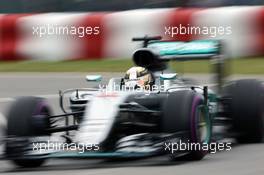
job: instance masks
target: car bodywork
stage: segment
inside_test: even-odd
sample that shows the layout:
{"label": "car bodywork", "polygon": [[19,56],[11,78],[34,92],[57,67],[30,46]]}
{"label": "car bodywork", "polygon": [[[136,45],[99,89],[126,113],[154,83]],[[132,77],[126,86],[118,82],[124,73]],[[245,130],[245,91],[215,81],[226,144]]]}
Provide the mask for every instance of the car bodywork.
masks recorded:
{"label": "car bodywork", "polygon": [[[205,133],[206,137],[203,141],[209,144],[211,140],[219,140],[236,134],[236,132],[230,132],[230,96],[226,96],[221,93],[223,81],[223,65],[225,58],[222,54],[221,42],[213,40],[184,42],[159,41],[160,37],[146,37],[142,38],[134,38],[133,41],[143,41],[143,47],[135,51],[133,55],[133,59],[136,65],[144,67],[150,70],[155,80],[156,88],[150,91],[142,90],[125,91],[119,89],[122,85],[122,77],[114,78],[110,79],[106,88],[89,88],[69,89],[64,91],[60,91],[60,104],[63,114],[57,115],[37,115],[31,121],[33,127],[37,128],[33,136],[29,135],[19,137],[7,135],[7,143],[9,150],[13,150],[20,146],[20,152],[7,151],[6,158],[16,160],[21,159],[25,160],[69,157],[73,158],[80,157],[95,157],[99,158],[108,157],[144,157],[160,155],[169,153],[164,147],[167,142],[176,142],[183,141],[188,142],[190,138],[190,132],[194,132],[181,126],[180,119],[178,126],[176,119],[175,129],[171,128],[169,118],[165,120],[164,117],[172,115],[168,113],[175,113],[175,117],[180,114],[171,107],[172,103],[182,105],[186,99],[177,99],[176,97],[182,96],[187,98],[194,97],[201,100],[197,108],[201,110],[207,125],[205,129],[201,134]],[[210,59],[214,60],[214,66],[217,74],[216,81],[218,86],[214,91],[207,86],[200,86],[185,81],[182,77],[168,69],[167,63],[172,60],[185,61],[195,59]],[[36,149],[32,149],[32,143],[40,145],[47,142],[55,144],[60,143],[74,144],[81,145],[82,149],[82,154],[78,150],[72,151],[65,151],[62,144],[59,150],[47,147]],[[184,151],[178,151],[172,156],[177,157],[182,157],[189,154],[192,151],[186,150]],[[89,81],[99,81],[101,76],[89,76],[85,78]],[[223,126],[220,132],[212,132],[215,126]],[[19,138],[25,144],[21,146],[21,142],[18,143]],[[172,97],[170,96],[175,96],[174,101],[169,101]],[[196,159],[200,159],[205,155],[201,155]],[[63,133],[60,135],[54,135],[54,133]],[[90,145],[89,149],[83,145]],[[183,123],[188,121],[183,118]],[[178,107],[180,110],[186,107]],[[183,114],[190,111],[182,111]],[[48,121],[48,125],[42,125]],[[179,93],[188,94],[190,95],[183,95]],[[185,108],[189,110],[193,108]]]}

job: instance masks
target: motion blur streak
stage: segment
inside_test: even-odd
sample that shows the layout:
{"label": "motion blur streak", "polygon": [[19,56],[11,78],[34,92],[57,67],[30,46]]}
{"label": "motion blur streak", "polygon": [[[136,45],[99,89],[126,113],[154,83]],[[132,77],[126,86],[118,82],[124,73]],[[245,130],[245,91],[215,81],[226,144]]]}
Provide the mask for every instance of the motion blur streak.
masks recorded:
{"label": "motion blur streak", "polygon": [[[165,39],[186,41],[196,39],[219,39],[224,40],[227,50],[227,54],[232,57],[263,56],[264,41],[263,37],[264,31],[264,7],[260,6],[246,6],[238,7],[234,6],[232,7],[206,8],[205,9],[197,8],[182,8],[160,9],[142,9],[119,12],[91,13],[58,13],[30,14],[26,15],[22,14],[1,15],[0,18],[0,60],[36,59],[53,60],[83,59],[98,58],[129,58],[136,47],[137,49],[138,43],[129,42],[133,36],[153,35],[162,35]],[[85,27],[99,27],[99,35],[86,35],[81,38],[76,35],[47,35],[40,37],[33,35],[33,27],[42,26],[47,26],[47,25]],[[229,27],[232,31],[232,35],[217,35],[214,37],[205,34],[201,35],[193,34],[178,34],[171,36],[165,34],[165,27],[178,27],[183,26],[204,27]]]}

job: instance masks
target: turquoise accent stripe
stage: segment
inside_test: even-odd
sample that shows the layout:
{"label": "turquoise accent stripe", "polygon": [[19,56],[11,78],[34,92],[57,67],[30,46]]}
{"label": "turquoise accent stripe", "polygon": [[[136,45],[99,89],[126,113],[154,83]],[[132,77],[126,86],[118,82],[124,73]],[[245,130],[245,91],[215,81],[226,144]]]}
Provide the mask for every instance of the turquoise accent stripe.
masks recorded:
{"label": "turquoise accent stripe", "polygon": [[215,40],[195,40],[197,41],[185,42],[181,42],[177,41],[173,42],[158,42],[158,41],[150,43],[148,46],[148,48],[152,49],[158,52],[158,54],[162,56],[177,55],[205,54],[214,54],[218,52],[218,42]]}
{"label": "turquoise accent stripe", "polygon": [[49,155],[48,154],[46,158],[112,158],[119,157],[124,158],[141,157],[145,157],[153,155],[153,153],[145,152],[140,153],[126,152],[104,152],[106,153],[98,152],[86,152],[82,153],[74,152],[62,152],[60,153],[54,153]]}

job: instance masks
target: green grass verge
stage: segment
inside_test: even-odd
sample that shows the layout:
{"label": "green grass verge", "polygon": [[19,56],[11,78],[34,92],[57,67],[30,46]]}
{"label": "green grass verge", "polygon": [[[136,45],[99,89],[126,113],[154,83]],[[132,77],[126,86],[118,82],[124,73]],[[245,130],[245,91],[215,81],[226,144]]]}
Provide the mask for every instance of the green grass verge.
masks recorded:
{"label": "green grass verge", "polygon": [[29,61],[7,62],[0,62],[0,72],[118,72],[123,71],[132,66],[133,64],[131,60],[107,60],[97,61],[91,60],[93,61],[60,61],[56,62],[50,61]]}
{"label": "green grass verge", "polygon": [[[0,72],[123,72],[132,66],[133,66],[133,62],[129,59],[117,60],[113,60],[109,59],[107,60],[97,61],[91,60],[93,61],[61,61],[57,62],[41,61],[30,61],[8,62],[0,62]],[[232,73],[241,74],[264,74],[264,58],[244,58],[242,59],[236,59],[230,60],[228,64],[230,69]],[[212,70],[212,66],[209,61],[205,60],[198,61],[176,62],[171,62],[171,68],[179,72],[194,73],[208,73]]]}

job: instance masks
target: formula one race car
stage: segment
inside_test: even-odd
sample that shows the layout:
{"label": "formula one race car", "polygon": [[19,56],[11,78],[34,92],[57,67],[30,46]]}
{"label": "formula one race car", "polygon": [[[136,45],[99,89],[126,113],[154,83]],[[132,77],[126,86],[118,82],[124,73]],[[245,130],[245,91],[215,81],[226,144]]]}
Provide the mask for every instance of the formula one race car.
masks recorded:
{"label": "formula one race car", "polygon": [[[60,104],[63,114],[53,115],[50,107],[44,99],[36,97],[22,97],[17,99],[11,107],[8,115],[5,157],[11,160],[17,165],[25,167],[36,167],[42,165],[47,158],[142,158],[160,155],[167,155],[173,160],[200,160],[213,149],[209,144],[223,138],[230,137],[236,138],[239,143],[261,142],[263,137],[263,123],[264,89],[262,83],[257,80],[240,80],[224,83],[223,66],[226,58],[222,54],[222,47],[220,41],[210,40],[200,40],[188,42],[162,41],[160,37],[133,38],[134,41],[143,41],[143,47],[134,52],[133,59],[136,65],[150,70],[153,80],[152,88],[148,90],[134,87],[132,91],[127,91],[126,88],[116,90],[116,86],[124,87],[124,78],[111,78],[106,88],[91,88],[71,89],[60,92]],[[186,81],[176,73],[171,72],[168,68],[168,62],[174,60],[182,61],[195,59],[214,59],[218,88],[214,91],[205,86],[198,86]],[[101,81],[101,75],[86,76],[87,81]],[[223,126],[222,131],[213,132],[215,126]],[[230,145],[225,144],[226,149],[230,149]],[[186,144],[182,150],[182,144]]]}

